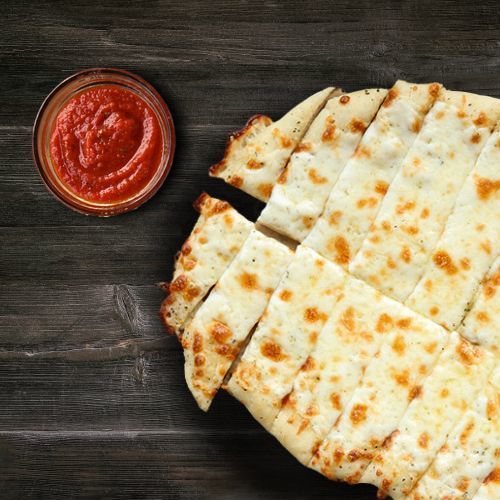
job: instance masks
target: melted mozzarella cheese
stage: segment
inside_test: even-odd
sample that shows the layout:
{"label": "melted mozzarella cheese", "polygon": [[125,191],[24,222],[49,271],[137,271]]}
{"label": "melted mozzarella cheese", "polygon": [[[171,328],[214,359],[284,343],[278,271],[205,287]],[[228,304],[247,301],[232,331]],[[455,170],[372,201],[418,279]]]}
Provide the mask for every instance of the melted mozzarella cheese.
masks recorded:
{"label": "melted mozzarella cheese", "polygon": [[415,289],[406,302],[408,306],[450,329],[455,329],[460,324],[466,309],[481,281],[500,249],[500,126],[491,136],[482,151],[474,168],[467,178],[458,196],[454,209],[449,218],[422,276]]}
{"label": "melted mozzarella cheese", "polygon": [[[480,393],[472,407],[466,411],[447,439],[445,444],[440,448],[432,464],[421,478],[412,492],[411,498],[416,500],[420,498],[441,498],[449,494],[449,489],[458,491],[460,496],[454,498],[471,498],[491,471],[495,467],[496,455],[500,452],[499,387],[490,382]],[[500,368],[496,370],[500,375]]]}
{"label": "melted mozzarella cheese", "polygon": [[331,190],[344,166],[357,147],[365,130],[371,122],[387,93],[386,89],[369,89],[331,98],[309,128],[274,187],[269,202],[257,220],[268,227],[297,241],[302,241],[307,235],[322,211]]}
{"label": "melted mozzarella cheese", "polygon": [[500,100],[463,93],[461,99],[453,92],[446,91],[427,116],[416,140],[408,153],[401,169],[388,190],[376,219],[350,267],[350,272],[400,301],[404,301],[414,289],[436,244],[454,205],[458,192],[472,169],[492,129],[500,117]]}
{"label": "melted mozzarella cheese", "polygon": [[398,304],[362,282],[348,276],[342,296],[320,334],[316,345],[294,382],[293,390],[272,426],[271,432],[298,460],[307,465],[312,455],[314,446],[324,438],[337,419],[362,377],[366,367],[391,329],[392,315]]}
{"label": "melted mozzarella cheese", "polygon": [[200,212],[200,216],[188,238],[182,248],[176,261],[172,282],[169,287],[169,295],[162,304],[161,314],[166,325],[170,330],[180,336],[184,325],[196,309],[208,292],[221,276],[240,249],[254,225],[246,219],[230,206],[227,202],[216,199],[204,194],[199,199],[195,205]]}
{"label": "melted mozzarella cheese", "polygon": [[286,165],[292,152],[303,136],[318,113],[332,94],[337,91],[333,88],[327,88],[304,100],[275,123],[268,119],[261,119],[246,125],[252,129],[255,122],[259,128],[253,134],[253,129],[234,136],[227,147],[224,160],[218,166],[212,167],[211,174],[222,178],[236,187],[263,201],[267,201],[274,185],[281,171]]}
{"label": "melted mozzarella cheese", "polygon": [[423,118],[433,103],[440,89],[438,84],[417,85],[399,81],[390,90],[388,96],[371,124],[365,133],[354,155],[346,165],[330,194],[324,210],[303,243],[327,258],[346,268],[359,248],[377,213],[381,202],[391,182],[398,171],[406,154],[416,137]]}
{"label": "melted mozzarella cheese", "polygon": [[493,264],[489,272],[483,281],[475,299],[473,306],[466,316],[459,330],[462,335],[471,341],[489,349],[497,355],[495,356],[500,356],[500,259],[498,257]]}
{"label": "melted mozzarella cheese", "polygon": [[422,382],[433,368],[449,338],[449,334],[441,327],[408,309],[399,303],[392,301],[392,307],[381,323],[387,330],[386,337],[379,351],[367,367],[361,383],[354,391],[336,424],[328,434],[312,459],[310,465],[328,477],[337,480],[345,480],[352,483],[358,481],[376,451],[396,428],[400,420],[411,401],[418,396]]}
{"label": "melted mozzarella cheese", "polygon": [[270,300],[268,307],[243,355],[227,385],[228,391],[245,405],[252,415],[268,430],[279,411],[284,397],[292,390],[295,377],[313,349],[319,335],[343,289],[346,277],[344,272],[338,267],[322,258],[312,250],[299,246],[294,258]]}
{"label": "melted mozzarella cheese", "polygon": [[293,254],[286,246],[253,230],[237,255],[185,330],[182,340],[185,358],[185,374],[188,385],[199,406],[204,410],[208,409],[225,376],[246,338],[263,313],[271,294],[277,285]]}
{"label": "melted mozzarella cheese", "polygon": [[375,485],[384,493],[388,494],[397,500],[408,495],[429,466],[455,424],[468,408],[472,406],[482,388],[486,385],[494,364],[494,357],[486,351],[473,346],[453,331],[449,343],[431,374],[424,382],[421,395],[413,400],[398,425],[396,430],[387,446],[380,450],[362,476],[361,481]]}

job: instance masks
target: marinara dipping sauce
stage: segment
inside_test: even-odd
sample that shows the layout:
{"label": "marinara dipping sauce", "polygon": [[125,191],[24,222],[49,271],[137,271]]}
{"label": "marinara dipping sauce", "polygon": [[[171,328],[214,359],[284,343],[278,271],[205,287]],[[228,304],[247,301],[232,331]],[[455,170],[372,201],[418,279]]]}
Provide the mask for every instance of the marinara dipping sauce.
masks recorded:
{"label": "marinara dipping sauce", "polygon": [[171,166],[174,147],[174,131],[171,116],[164,102],[154,89],[141,78],[120,70],[88,70],[71,77],[54,90],[42,107],[35,123],[34,134],[34,157],[44,181],[56,197],[74,209],[88,214],[111,215],[136,208],[154,194],[164,180]]}

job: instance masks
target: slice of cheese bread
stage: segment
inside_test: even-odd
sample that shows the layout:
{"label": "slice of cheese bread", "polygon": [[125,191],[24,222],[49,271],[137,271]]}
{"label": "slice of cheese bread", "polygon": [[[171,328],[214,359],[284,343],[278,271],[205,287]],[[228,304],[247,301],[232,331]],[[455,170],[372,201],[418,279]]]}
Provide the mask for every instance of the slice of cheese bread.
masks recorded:
{"label": "slice of cheese bread", "polygon": [[310,249],[299,246],[296,251],[295,256],[270,300],[269,304],[251,340],[234,371],[227,385],[227,390],[247,407],[250,412],[268,431],[282,406],[283,399],[292,391],[294,379],[316,344],[318,337],[343,290],[346,276],[342,269],[327,261]]}
{"label": "slice of cheese bread", "polygon": [[399,80],[390,90],[375,118],[366,131],[353,156],[344,168],[330,194],[323,212],[304,241],[305,245],[309,246],[325,257],[344,267],[353,259],[373,221],[390,184],[398,171],[405,156],[416,137],[425,116],[439,94],[442,87],[437,83],[416,85]]}
{"label": "slice of cheese bread", "polygon": [[253,224],[237,212],[230,204],[203,193],[193,205],[200,215],[191,233],[183,245],[176,259],[172,281],[168,286],[168,295],[161,305],[160,316],[166,326],[167,330],[180,336],[186,322],[192,315],[203,299],[221,276],[241,247],[252,229]]}
{"label": "slice of cheese bread", "polygon": [[268,117],[261,115],[253,117],[242,130],[230,137],[226,149],[223,160],[210,168],[210,176],[220,177],[230,184],[263,201],[267,201],[280,173],[287,163],[292,152],[300,141],[314,119],[329,98],[336,92],[341,92],[334,88],[329,87],[311,96],[291,110],[275,123]]}
{"label": "slice of cheese bread", "polygon": [[[355,275],[400,301],[405,301],[417,284],[445,226],[447,220],[454,206],[458,193],[475,164],[483,147],[500,117],[500,99],[458,92],[444,91],[425,119],[423,126],[385,197],[376,219],[349,269]],[[446,259],[439,259],[442,267],[446,266]]]}
{"label": "slice of cheese bread", "polygon": [[302,241],[307,235],[321,213],[331,190],[343,168],[356,149],[366,129],[377,112],[387,93],[386,89],[367,89],[331,98],[313,122],[293,154],[274,187],[270,199],[257,221],[297,241]]}

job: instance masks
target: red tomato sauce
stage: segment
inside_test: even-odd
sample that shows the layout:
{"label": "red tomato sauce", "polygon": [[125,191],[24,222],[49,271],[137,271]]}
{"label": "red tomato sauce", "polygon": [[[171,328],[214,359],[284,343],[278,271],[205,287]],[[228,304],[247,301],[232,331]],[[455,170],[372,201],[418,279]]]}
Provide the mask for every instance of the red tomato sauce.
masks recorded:
{"label": "red tomato sauce", "polygon": [[92,87],[82,91],[67,102],[57,115],[50,143],[50,152],[53,164],[61,181],[76,195],[92,202],[115,203],[129,199],[142,190],[154,176],[161,163],[163,147],[163,141],[161,129],[154,111],[144,100],[128,89],[109,84]]}

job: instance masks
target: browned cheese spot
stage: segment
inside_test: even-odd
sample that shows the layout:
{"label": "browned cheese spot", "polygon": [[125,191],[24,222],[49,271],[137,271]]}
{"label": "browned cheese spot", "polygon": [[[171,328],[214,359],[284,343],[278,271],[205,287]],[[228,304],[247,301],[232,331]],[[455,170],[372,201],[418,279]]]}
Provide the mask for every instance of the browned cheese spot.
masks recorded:
{"label": "browned cheese spot", "polygon": [[396,262],[389,256],[387,259],[387,267],[390,269],[395,269],[397,266]]}
{"label": "browned cheese spot", "polygon": [[318,173],[314,168],[311,168],[308,172],[308,176],[312,183],[318,185],[320,185],[326,183],[328,179],[327,178],[320,175]]}
{"label": "browned cheese spot", "polygon": [[396,213],[401,214],[402,214],[406,211],[409,211],[415,208],[415,201],[411,200],[413,201],[409,201],[403,204],[397,205],[396,209]]}
{"label": "browned cheese spot", "polygon": [[432,306],[429,311],[431,316],[436,316],[439,312],[439,308],[436,306]]}
{"label": "browned cheese spot", "polygon": [[317,406],[318,405],[309,405],[306,410],[305,412],[306,416],[311,417],[319,414],[319,410]]}
{"label": "browned cheese spot", "polygon": [[385,333],[389,331],[392,327],[393,325],[393,321],[392,317],[385,313],[382,313],[379,317],[376,324],[375,328],[378,333]]}
{"label": "browned cheese spot", "polygon": [[353,308],[352,307],[348,307],[347,309],[342,312],[340,320],[341,323],[348,331],[353,332],[355,328],[355,312]]}
{"label": "browned cheese spot", "polygon": [[258,279],[256,274],[245,272],[243,272],[238,278],[240,285],[244,288],[248,290],[256,290],[258,287]]}
{"label": "browned cheese spot", "polygon": [[282,185],[285,184],[288,176],[288,168],[284,168],[281,172],[279,176],[278,175],[277,183]]}
{"label": "browned cheese spot", "polygon": [[358,119],[354,118],[350,121],[349,127],[351,131],[351,132],[355,133],[357,132],[362,134],[366,130],[366,126],[364,122]]}
{"label": "browned cheese spot", "polygon": [[403,318],[397,321],[397,326],[402,329],[408,329],[411,325],[411,318]]}
{"label": "browned cheese spot", "polygon": [[331,213],[329,217],[329,224],[334,225],[338,224],[338,222],[341,216],[342,216],[342,212],[337,210]]}
{"label": "browned cheese spot", "polygon": [[231,177],[228,182],[233,186],[237,188],[240,188],[243,184],[244,181],[242,177],[235,175]]}
{"label": "browned cheese spot", "polygon": [[197,354],[196,356],[195,354],[194,363],[196,367],[197,367],[201,366],[205,364],[205,356],[202,354]]}
{"label": "browned cheese spot", "polygon": [[344,105],[348,104],[350,100],[350,96],[346,95],[344,95],[339,98],[339,102]]}
{"label": "browned cheese spot", "polygon": [[295,405],[295,400],[292,395],[292,393],[288,393],[283,397],[281,402],[282,406],[294,407]]}
{"label": "browned cheese spot", "polygon": [[273,185],[269,183],[263,183],[258,186],[258,190],[261,195],[266,198],[268,198],[271,196],[272,188],[273,190]]}
{"label": "browned cheese spot", "polygon": [[293,295],[293,292],[289,290],[282,290],[279,295],[279,297],[282,301],[286,302],[290,301]]}
{"label": "browned cheese spot", "polygon": [[224,324],[218,321],[214,321],[209,330],[210,334],[215,341],[220,344],[226,344],[229,339],[231,338],[232,334],[231,330]]}
{"label": "browned cheese spot", "polygon": [[406,347],[406,345],[404,339],[401,335],[397,335],[392,344],[392,348],[400,357],[404,354]]}
{"label": "browned cheese spot", "polygon": [[437,346],[437,342],[431,342],[427,344],[426,343],[424,347],[426,351],[427,352],[431,354],[436,350]]}
{"label": "browned cheese spot", "polygon": [[375,192],[383,196],[386,194],[389,187],[388,183],[383,181],[377,181],[375,185]]}
{"label": "browned cheese spot", "polygon": [[309,229],[312,228],[314,221],[311,217],[305,216],[302,217],[302,222],[304,226],[305,227]]}
{"label": "browned cheese spot", "polygon": [[341,408],[340,395],[337,393],[332,393],[329,398],[333,408],[334,408],[339,411],[341,410]]}
{"label": "browned cheese spot", "polygon": [[419,436],[418,441],[418,445],[422,448],[426,449],[428,446],[428,445],[430,438],[429,434],[425,432],[424,432]]}
{"label": "browned cheese spot", "polygon": [[354,153],[354,156],[360,158],[364,157],[367,158],[371,158],[371,151],[368,147],[364,146],[358,145]]}
{"label": "browned cheese spot", "polygon": [[319,320],[325,321],[326,317],[325,313],[321,312],[315,307],[309,307],[311,308],[306,308],[304,313],[304,317],[307,322],[311,323],[315,322]]}
{"label": "browned cheese spot", "polygon": [[247,168],[251,170],[258,170],[262,168],[263,168],[264,164],[263,162],[259,162],[254,159],[250,159],[247,163]]}
{"label": "browned cheese spot", "polygon": [[407,264],[409,264],[411,262],[412,258],[412,254],[410,249],[408,246],[404,246],[402,250],[401,249],[400,258]]}
{"label": "browned cheese spot", "polygon": [[175,293],[180,292],[186,289],[188,285],[188,280],[187,276],[183,275],[180,275],[170,284],[169,289],[170,293]]}
{"label": "browned cheese spot", "polygon": [[341,236],[337,236],[334,240],[329,242],[328,246],[329,250],[334,251],[335,255],[334,259],[337,264],[343,265],[347,265],[350,260],[350,248],[348,243],[345,238]]}
{"label": "browned cheese spot", "polygon": [[483,284],[483,293],[486,299],[490,299],[494,296],[496,292],[496,288],[500,286],[500,271],[487,279]]}
{"label": "browned cheese spot", "polygon": [[193,347],[193,351],[194,353],[198,353],[202,351],[203,347],[203,340],[202,336],[199,332],[195,332],[194,334]]}
{"label": "browned cheese spot", "polygon": [[301,422],[297,431],[297,435],[300,435],[309,425],[309,421],[304,419]]}
{"label": "browned cheese spot", "polygon": [[449,393],[449,390],[445,388],[441,390],[440,394],[441,398],[445,398],[448,397]]}
{"label": "browned cheese spot", "polygon": [[312,357],[308,356],[306,360],[301,367],[301,371],[309,371],[315,368],[315,363]]}
{"label": "browned cheese spot", "polygon": [[377,206],[377,199],[372,197],[368,197],[368,198],[359,199],[357,202],[357,207],[361,209],[365,207],[365,206],[369,208],[373,208]]}
{"label": "browned cheese spot", "polygon": [[394,376],[396,383],[402,386],[408,386],[409,382],[409,373],[408,369],[396,374]]}
{"label": "browned cheese spot", "polygon": [[281,347],[277,344],[271,341],[267,341],[262,345],[260,349],[262,354],[263,355],[268,358],[275,362],[282,361],[286,356],[282,352]]}
{"label": "browned cheese spot", "polygon": [[488,312],[480,311],[476,313],[476,317],[479,322],[482,323],[488,323],[490,320],[489,315],[486,313]]}
{"label": "browned cheese spot", "polygon": [[445,272],[449,275],[457,274],[458,269],[447,252],[443,251],[439,251],[434,254],[432,258],[434,263],[437,267]]}
{"label": "browned cheese spot", "polygon": [[476,119],[473,120],[473,123],[477,126],[483,126],[487,125],[488,121],[488,117],[487,117],[486,113],[485,113],[481,111]]}
{"label": "browned cheese spot", "polygon": [[487,240],[482,242],[481,241],[480,246],[481,250],[485,252],[486,254],[491,255],[492,252],[491,243]]}
{"label": "browned cheese spot", "polygon": [[199,243],[203,245],[207,243],[208,241],[207,237],[201,236],[198,241],[199,241]]}
{"label": "browned cheese spot", "polygon": [[[459,481],[457,485],[458,490],[465,492],[468,490],[470,482],[470,480],[464,477],[462,477]],[[452,497],[449,497],[450,500],[452,500]],[[442,499],[445,500],[447,500],[447,498]]]}
{"label": "browned cheese spot", "polygon": [[413,122],[412,121],[411,129],[414,133],[418,133],[420,130],[422,126],[422,121],[419,117],[415,118]]}
{"label": "browned cheese spot", "polygon": [[460,266],[461,266],[463,270],[470,270],[471,266],[470,259],[468,258],[462,258],[460,261]]}
{"label": "browned cheese spot", "polygon": [[487,483],[493,482],[494,483],[500,483],[500,466],[498,466],[487,476],[484,482]]}
{"label": "browned cheese spot", "polygon": [[411,388],[408,395],[408,399],[410,402],[416,398],[421,396],[422,392],[422,388],[420,385],[416,385]]}
{"label": "browned cheese spot", "polygon": [[415,235],[419,233],[419,231],[418,227],[414,226],[406,226],[406,225],[402,227],[405,232],[410,235]]}
{"label": "browned cheese spot", "polygon": [[480,134],[476,132],[471,136],[470,141],[475,144],[478,144],[481,140],[481,136]]}
{"label": "browned cheese spot", "polygon": [[322,135],[322,141],[325,142],[333,142],[335,138],[336,127],[335,122],[335,121],[332,116],[328,116],[325,121],[325,129]]}
{"label": "browned cheese spot", "polygon": [[459,355],[461,361],[466,365],[471,365],[479,362],[482,353],[480,349],[476,347],[464,339],[460,339],[459,343],[456,349],[457,354]]}
{"label": "browned cheese spot", "polygon": [[274,128],[272,132],[272,135],[277,139],[279,139],[280,145],[283,148],[288,148],[292,146],[293,144],[292,140],[281,132],[278,128]]}
{"label": "browned cheese spot", "polygon": [[493,401],[488,399],[486,412],[488,420],[493,420],[497,418],[498,406],[498,402]]}
{"label": "browned cheese spot", "polygon": [[428,208],[424,208],[420,214],[421,218],[425,219],[429,217],[430,213],[429,209]]}
{"label": "browned cheese spot", "polygon": [[182,264],[185,270],[188,271],[192,270],[196,266],[197,262],[195,259],[187,258],[183,258]]}
{"label": "browned cheese spot", "polygon": [[436,98],[439,94],[441,86],[437,83],[433,83],[429,86],[428,91],[431,96],[431,97]]}
{"label": "browned cheese spot", "polygon": [[467,442],[474,428],[474,423],[473,421],[469,421],[465,428],[462,431],[459,437],[460,443],[464,446]]}
{"label": "browned cheese spot", "polygon": [[359,424],[364,421],[367,417],[366,412],[367,414],[367,406],[363,404],[355,404],[352,409],[350,413],[350,418],[351,422],[355,425]]}
{"label": "browned cheese spot", "polygon": [[487,200],[493,194],[500,190],[500,180],[493,180],[486,178],[476,176],[475,180],[477,196],[482,200]]}
{"label": "browned cheese spot", "polygon": [[304,142],[302,143],[301,143],[295,148],[294,153],[304,152],[308,152],[312,150],[312,146],[310,143]]}
{"label": "browned cheese spot", "polygon": [[230,359],[234,359],[235,355],[235,353],[232,347],[226,344],[221,344],[216,347],[215,350],[219,355],[224,356]]}
{"label": "browned cheese spot", "polygon": [[377,492],[377,500],[381,500],[387,497],[387,492],[388,492],[391,485],[391,481],[388,479],[384,478],[381,483],[381,487]]}
{"label": "browned cheese spot", "polygon": [[383,106],[384,107],[390,107],[395,99],[398,97],[399,93],[396,89],[392,88],[391,88],[388,93],[387,96],[384,101]]}
{"label": "browned cheese spot", "polygon": [[388,232],[392,229],[390,224],[389,221],[385,220],[381,222],[381,226],[384,231]]}

